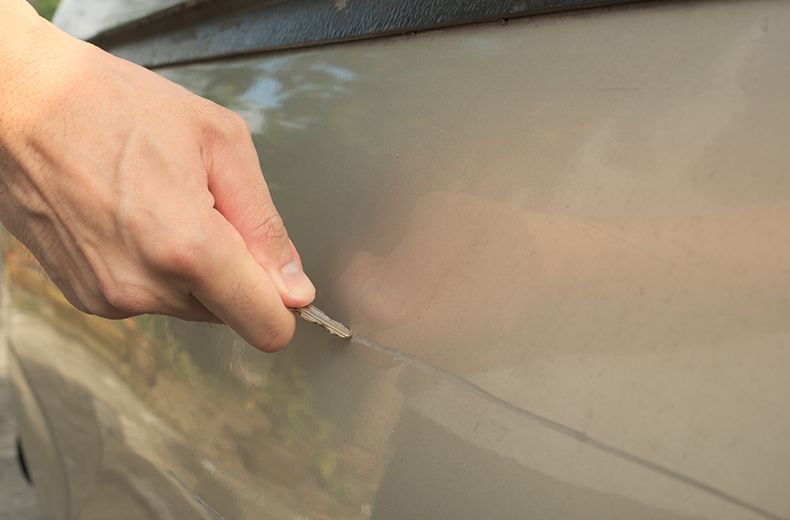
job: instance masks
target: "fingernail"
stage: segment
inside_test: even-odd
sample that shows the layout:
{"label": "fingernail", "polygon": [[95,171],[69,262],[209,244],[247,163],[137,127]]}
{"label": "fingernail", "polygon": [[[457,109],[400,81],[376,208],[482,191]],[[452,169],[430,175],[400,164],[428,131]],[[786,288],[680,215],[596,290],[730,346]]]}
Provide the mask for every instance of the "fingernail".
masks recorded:
{"label": "fingernail", "polygon": [[286,265],[281,270],[281,274],[283,281],[289,292],[291,297],[297,299],[312,299],[315,294],[315,287],[296,261],[292,261]]}

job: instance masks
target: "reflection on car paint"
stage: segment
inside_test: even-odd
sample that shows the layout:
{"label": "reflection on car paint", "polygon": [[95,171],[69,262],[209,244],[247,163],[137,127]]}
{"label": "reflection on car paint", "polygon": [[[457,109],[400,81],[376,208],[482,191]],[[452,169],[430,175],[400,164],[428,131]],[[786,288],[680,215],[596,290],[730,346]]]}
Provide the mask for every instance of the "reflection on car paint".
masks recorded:
{"label": "reflection on car paint", "polygon": [[11,345],[61,445],[74,518],[105,518],[109,507],[124,503],[130,518],[429,518],[783,518],[790,509],[788,457],[785,439],[790,420],[788,406],[788,247],[787,108],[790,5],[767,2],[654,6],[537,19],[162,70],[166,76],[241,113],[250,124],[269,186],[327,312],[353,328],[358,339],[341,345],[319,328],[300,326],[292,346],[277,355],[260,354],[225,328],[149,316],[114,323],[73,311],[19,247],[8,241],[6,264]]}
{"label": "reflection on car paint", "polygon": [[83,39],[89,38],[103,31],[163,9],[183,2],[183,0],[104,0],[100,2],[88,0],[60,0],[59,7],[54,17],[53,22],[68,33]]}

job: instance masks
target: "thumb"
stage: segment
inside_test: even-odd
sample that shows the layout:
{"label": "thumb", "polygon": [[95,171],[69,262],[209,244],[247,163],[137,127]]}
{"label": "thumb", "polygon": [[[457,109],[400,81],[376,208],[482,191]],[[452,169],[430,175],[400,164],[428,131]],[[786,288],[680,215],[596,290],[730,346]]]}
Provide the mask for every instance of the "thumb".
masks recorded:
{"label": "thumb", "polygon": [[241,125],[233,132],[234,137],[214,146],[208,171],[208,186],[215,200],[215,207],[239,232],[253,257],[268,273],[279,293],[284,304],[289,307],[303,307],[312,302],[315,296],[315,288],[303,270],[300,258],[293,244],[290,240],[282,219],[274,205],[262,174],[257,153],[246,125],[240,117],[234,116],[235,125]]}

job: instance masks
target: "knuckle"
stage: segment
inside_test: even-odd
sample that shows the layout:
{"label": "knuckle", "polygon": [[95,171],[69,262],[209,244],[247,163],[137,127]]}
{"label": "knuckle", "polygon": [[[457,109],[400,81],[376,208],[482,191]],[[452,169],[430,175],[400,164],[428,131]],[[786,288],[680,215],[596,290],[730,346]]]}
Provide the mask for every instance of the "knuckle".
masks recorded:
{"label": "knuckle", "polygon": [[108,275],[98,275],[87,284],[88,280],[78,279],[69,284],[64,284],[62,279],[58,279],[58,285],[62,293],[66,298],[69,303],[82,313],[108,318],[116,318],[119,312],[109,301],[107,294],[115,292],[114,285]]}
{"label": "knuckle", "polygon": [[236,141],[249,136],[250,132],[245,119],[237,113],[231,110],[220,107],[217,113],[212,119],[212,125],[214,132],[222,139],[230,141]]}
{"label": "knuckle", "polygon": [[117,284],[101,284],[99,288],[106,305],[94,303],[91,305],[90,312],[107,318],[120,318],[152,311],[152,302],[146,295],[137,290]]}
{"label": "knuckle", "polygon": [[205,103],[199,105],[197,112],[197,126],[200,130],[202,136],[208,143],[220,146],[237,141],[241,139],[251,139],[250,135],[250,130],[245,119],[240,115],[232,110],[207,100],[201,100]]}
{"label": "knuckle", "polygon": [[288,235],[282,218],[276,210],[272,209],[265,212],[260,220],[250,232],[249,236],[253,242],[266,244],[271,243],[281,243],[288,239]]}
{"label": "knuckle", "polygon": [[200,263],[207,246],[204,238],[198,235],[173,239],[165,246],[155,251],[153,262],[158,270],[166,274],[189,280],[200,278],[204,269]]}

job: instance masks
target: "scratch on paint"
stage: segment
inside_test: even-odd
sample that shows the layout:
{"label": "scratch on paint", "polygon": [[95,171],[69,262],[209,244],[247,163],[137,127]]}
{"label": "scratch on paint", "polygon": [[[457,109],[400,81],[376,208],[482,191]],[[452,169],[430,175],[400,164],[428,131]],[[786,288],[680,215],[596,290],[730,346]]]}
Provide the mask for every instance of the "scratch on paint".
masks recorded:
{"label": "scratch on paint", "polygon": [[427,373],[438,379],[506,409],[518,415],[538,423],[559,433],[614,456],[663,475],[676,481],[692,487],[771,520],[784,520],[780,516],[702,481],[589,436],[585,433],[521,407],[494,395],[475,384],[452,373],[423,360],[388,347],[383,346],[364,338],[353,336],[351,342],[391,356],[395,360]]}
{"label": "scratch on paint", "polygon": [[213,520],[225,520],[221,514],[213,508],[201,497],[189,489],[173,471],[168,471],[168,473],[190,497],[192,497],[199,505],[203,507],[205,511],[209,513]]}

